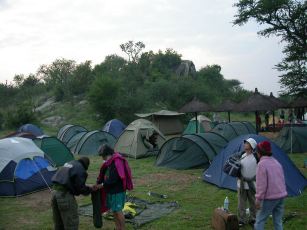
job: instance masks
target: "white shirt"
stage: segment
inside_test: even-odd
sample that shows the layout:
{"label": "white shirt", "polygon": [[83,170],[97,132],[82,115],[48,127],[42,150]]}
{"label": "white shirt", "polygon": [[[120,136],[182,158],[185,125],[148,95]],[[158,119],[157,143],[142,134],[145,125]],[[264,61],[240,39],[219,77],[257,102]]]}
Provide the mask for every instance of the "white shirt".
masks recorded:
{"label": "white shirt", "polygon": [[[252,153],[250,154],[244,153],[241,158],[241,176],[247,179],[251,179],[256,176],[257,161],[256,161],[255,157]],[[246,182],[244,182],[244,189],[249,189],[248,183]],[[240,180],[238,180],[237,183],[238,188],[240,188]]]}

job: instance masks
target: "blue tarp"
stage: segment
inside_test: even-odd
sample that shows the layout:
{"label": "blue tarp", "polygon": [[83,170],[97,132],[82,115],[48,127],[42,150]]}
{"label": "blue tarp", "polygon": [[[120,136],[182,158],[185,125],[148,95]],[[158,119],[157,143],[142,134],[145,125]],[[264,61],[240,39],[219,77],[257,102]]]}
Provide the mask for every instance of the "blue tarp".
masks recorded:
{"label": "blue tarp", "polygon": [[36,125],[30,124],[24,124],[26,125],[22,125],[18,130],[20,132],[30,133],[36,136],[36,137],[44,135],[43,131],[38,127]]}
{"label": "blue tarp", "polygon": [[113,119],[106,123],[102,130],[103,131],[107,132],[113,135],[114,137],[118,138],[125,129],[126,127],[127,126],[120,121],[121,120]]}
{"label": "blue tarp", "polygon": [[232,154],[243,151],[243,140],[250,138],[254,138],[256,141],[258,143],[266,140],[270,142],[272,147],[273,157],[276,158],[283,167],[286,183],[288,194],[290,196],[296,196],[301,194],[307,185],[307,180],[296,167],[294,164],[285,152],[275,144],[271,142],[268,138],[259,135],[251,134],[240,136],[229,142],[227,146],[214,158],[212,163],[208,169],[204,171],[203,176],[203,180],[210,183],[217,185],[218,187],[225,188],[233,190],[237,190],[237,185],[236,178],[229,176],[223,172],[223,166],[225,162]]}

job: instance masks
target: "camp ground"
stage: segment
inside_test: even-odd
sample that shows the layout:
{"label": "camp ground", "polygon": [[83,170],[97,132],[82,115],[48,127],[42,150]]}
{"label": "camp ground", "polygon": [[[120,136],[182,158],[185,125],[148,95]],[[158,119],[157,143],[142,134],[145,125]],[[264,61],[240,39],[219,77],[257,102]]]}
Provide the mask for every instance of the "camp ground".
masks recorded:
{"label": "camp ground", "polygon": [[113,148],[116,142],[117,138],[110,132],[103,131],[99,130],[95,130],[89,131],[85,128],[81,126],[77,125],[65,125],[59,130],[57,135],[58,139],[62,141],[70,151],[72,153],[76,155],[98,155],[98,150],[101,145],[107,144]]}
{"label": "camp ground", "polygon": [[26,133],[30,133],[37,137],[40,136],[44,135],[44,134],[43,130],[36,125],[32,124],[25,124],[21,126],[18,130],[18,132]]}
{"label": "camp ground", "polygon": [[183,130],[183,125],[180,119],[185,114],[183,113],[179,113],[174,111],[162,110],[157,112],[142,114],[136,114],[136,116],[140,118],[144,118],[150,120],[163,134],[164,135],[181,135],[181,134]]}
{"label": "camp ground", "polygon": [[[227,159],[232,155],[242,151],[243,147],[244,140],[251,138],[255,139],[257,143],[265,140],[270,141],[269,139],[263,136],[252,134],[242,135],[229,142],[225,147],[216,157],[208,169],[204,171],[203,176],[203,180],[207,182],[212,183],[218,186],[218,187],[230,189],[236,191],[237,189],[237,182],[236,178],[229,176],[224,173],[222,169]],[[307,181],[306,179],[289,158],[287,154],[275,144],[271,141],[273,157],[277,159],[282,166],[284,171],[287,189],[289,196],[297,196],[303,193],[304,188],[307,186]]]}
{"label": "camp ground", "polygon": [[73,155],[67,147],[59,140],[55,137],[41,137],[33,140],[36,145],[49,157],[56,167],[62,166],[67,162],[68,162],[74,159]]}
{"label": "camp ground", "polygon": [[176,169],[187,169],[201,167],[208,167],[213,159],[228,142],[224,137],[217,133],[211,132],[200,134],[192,134],[184,135],[181,137],[176,137],[171,139],[164,143],[159,152],[157,156],[156,163],[154,163],[158,166],[165,167]]}
{"label": "camp ground", "polygon": [[112,119],[106,123],[102,129],[102,131],[108,132],[109,133],[115,137],[118,138],[125,129],[127,127],[124,123],[117,119]]}
{"label": "camp ground", "polygon": [[284,127],[283,128],[280,132],[278,136],[274,141],[280,148],[282,148],[285,153],[302,153],[307,152],[307,125],[291,125],[291,124]]}
{"label": "camp ground", "polygon": [[83,127],[78,125],[73,125],[69,124],[64,126],[58,131],[57,138],[60,140],[65,144],[69,141],[72,137],[81,132],[88,131],[87,129]]}
{"label": "camp ground", "polygon": [[24,195],[43,190],[51,186],[51,178],[55,172],[56,169],[53,167],[51,162],[42,150],[39,149],[30,139],[17,137],[12,137],[0,140],[0,197],[14,197]]}
{"label": "camp ground", "polygon": [[231,122],[229,123],[221,123],[215,126],[212,130],[212,132],[214,132],[218,133],[228,140],[229,141],[241,135],[246,134],[256,134],[256,131],[252,124],[248,122]]}
{"label": "camp ground", "polygon": [[198,133],[203,133],[211,131],[214,125],[213,124],[211,120],[207,117],[203,115],[198,115],[196,120],[196,117],[193,117],[189,122],[186,128],[183,133],[184,134],[190,134],[197,133],[197,131],[196,127],[200,127],[198,129]]}
{"label": "camp ground", "polygon": [[[147,120],[143,119],[138,119],[129,124],[120,136],[115,145],[114,150],[124,155],[130,157],[137,159],[138,158],[147,157],[151,155],[156,155],[157,152],[166,140],[165,136],[161,133],[159,129],[151,122]],[[145,142],[150,136],[154,134],[155,131],[157,134],[157,141],[158,149],[150,149]]]}

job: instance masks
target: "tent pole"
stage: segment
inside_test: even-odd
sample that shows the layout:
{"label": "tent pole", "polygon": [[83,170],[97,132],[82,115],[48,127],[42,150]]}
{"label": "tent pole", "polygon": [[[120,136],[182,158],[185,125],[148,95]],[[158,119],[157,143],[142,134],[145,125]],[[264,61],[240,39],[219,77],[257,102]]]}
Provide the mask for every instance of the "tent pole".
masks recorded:
{"label": "tent pole", "polygon": [[196,135],[198,132],[198,123],[197,112],[195,112],[195,116],[196,126]]}
{"label": "tent pole", "polygon": [[230,111],[228,111],[228,122],[230,123],[231,122],[230,115]]}
{"label": "tent pole", "polygon": [[275,132],[275,111],[273,109],[273,132]]}
{"label": "tent pole", "polygon": [[291,145],[290,152],[292,155],[293,149],[293,142],[292,144],[293,140],[293,132],[292,123],[292,119],[291,122],[290,127],[291,125],[290,130],[290,135]]}
{"label": "tent pole", "polygon": [[258,134],[259,130],[258,129],[257,118],[257,114],[258,114],[256,110],[255,114],[255,118],[256,128],[256,134]]}

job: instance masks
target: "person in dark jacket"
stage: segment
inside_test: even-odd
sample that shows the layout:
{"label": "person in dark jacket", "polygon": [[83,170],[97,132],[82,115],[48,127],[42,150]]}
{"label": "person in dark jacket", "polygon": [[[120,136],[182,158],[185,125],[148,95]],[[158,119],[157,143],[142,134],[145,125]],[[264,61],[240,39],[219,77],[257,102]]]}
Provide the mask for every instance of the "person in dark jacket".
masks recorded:
{"label": "person in dark jacket", "polygon": [[126,190],[132,190],[133,186],[131,176],[131,172],[127,160],[118,153],[114,153],[114,150],[107,145],[103,145],[99,151],[99,155],[103,157],[104,162],[101,168],[96,184],[96,189],[103,189],[106,194],[106,208],[113,212],[116,228],[117,230],[121,230],[125,229],[125,219],[124,215],[122,211],[124,207],[125,203],[126,195]]}
{"label": "person in dark jacket", "polygon": [[64,166],[60,168],[52,178],[53,186],[51,204],[53,212],[54,229],[58,230],[62,229],[69,230],[77,230],[79,225],[78,206],[76,201],[75,196],[81,195],[89,195],[93,189],[85,184],[88,175],[86,171],[88,169],[90,162],[88,157],[82,157],[78,160],[74,160],[64,164]]}

